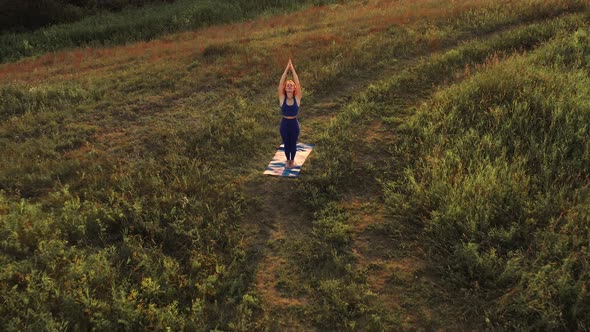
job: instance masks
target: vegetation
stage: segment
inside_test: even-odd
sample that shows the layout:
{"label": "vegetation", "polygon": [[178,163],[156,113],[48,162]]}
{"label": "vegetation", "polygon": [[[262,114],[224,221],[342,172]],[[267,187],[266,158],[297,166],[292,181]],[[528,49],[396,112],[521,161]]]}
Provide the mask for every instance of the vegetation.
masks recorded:
{"label": "vegetation", "polygon": [[0,5],[0,31],[10,30],[14,31],[23,30],[33,30],[48,25],[75,21],[87,16],[93,15],[103,11],[119,11],[127,7],[138,7],[149,3],[160,2],[171,2],[174,0],[108,0],[104,1],[88,0],[23,0],[19,1],[13,0],[5,0]]}
{"label": "vegetation", "polygon": [[575,330],[588,328],[588,272],[585,268],[588,255],[583,239],[587,238],[587,186],[590,174],[588,159],[590,155],[587,124],[590,110],[587,101],[590,96],[588,76],[589,30],[586,24],[575,31],[557,37],[532,54],[515,56],[501,61],[493,61],[464,82],[439,91],[429,102],[419,107],[405,127],[410,138],[419,144],[405,147],[417,156],[412,167],[407,170],[401,180],[388,183],[386,193],[388,207],[394,216],[392,224],[404,220],[422,225],[433,258],[445,279],[459,289],[464,289],[465,298],[478,303],[493,303],[485,312],[487,321],[492,326],[510,329]]}
{"label": "vegetation", "polygon": [[[368,1],[307,8],[297,12],[170,35],[162,39],[110,48],[93,48],[56,52],[0,66],[0,260],[1,330],[164,330],[314,330],[495,329],[588,330],[587,186],[589,177],[588,110],[589,8],[585,1],[454,1]],[[305,88],[301,115],[302,141],[317,144],[298,181],[264,177],[261,173],[279,142],[275,84],[288,58],[293,58]]]}
{"label": "vegetation", "polygon": [[[30,25],[32,21],[36,24],[56,24],[27,32],[5,32],[0,35],[0,63],[14,61],[24,57],[39,55],[68,48],[106,46],[122,44],[135,41],[148,41],[172,32],[191,30],[211,25],[246,20],[265,12],[269,13],[300,9],[313,4],[325,4],[337,1],[323,0],[311,0],[294,2],[275,0],[256,1],[242,0],[225,0],[221,1],[203,0],[178,0],[171,4],[162,4],[163,0],[152,0],[153,4],[147,4],[140,8],[126,5],[136,3],[120,0],[86,4],[94,9],[84,9],[72,4],[64,5],[58,0],[44,0],[40,2],[9,2],[4,5],[15,10],[2,10],[6,24],[19,24]],[[104,7],[111,10],[122,9],[117,12],[102,12],[98,15],[87,15],[85,11],[93,12]]]}

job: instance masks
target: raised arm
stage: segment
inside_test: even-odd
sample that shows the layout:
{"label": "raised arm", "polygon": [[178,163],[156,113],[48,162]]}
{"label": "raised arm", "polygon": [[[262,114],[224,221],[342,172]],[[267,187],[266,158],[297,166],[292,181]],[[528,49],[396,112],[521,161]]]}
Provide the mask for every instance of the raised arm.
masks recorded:
{"label": "raised arm", "polygon": [[281,105],[285,97],[284,89],[284,85],[288,72],[290,68],[288,64],[284,72],[281,77],[280,81],[278,85],[278,91],[277,89],[278,94],[279,102]]}
{"label": "raised arm", "polygon": [[299,80],[298,76],[292,63],[290,59],[289,62],[289,66],[291,70],[293,77],[294,82],[297,86],[295,99],[296,98],[297,99],[297,103],[300,104],[301,99],[302,95],[302,87]]}

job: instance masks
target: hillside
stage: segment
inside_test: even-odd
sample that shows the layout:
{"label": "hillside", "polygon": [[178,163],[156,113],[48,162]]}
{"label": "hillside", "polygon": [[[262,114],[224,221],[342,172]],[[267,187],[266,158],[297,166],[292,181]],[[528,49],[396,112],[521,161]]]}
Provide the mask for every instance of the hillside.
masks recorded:
{"label": "hillside", "polygon": [[[587,1],[545,0],[518,1],[464,0],[365,0],[310,7],[300,11],[172,34],[153,41],[59,51],[0,65],[0,261],[0,330],[196,330],[267,331],[516,330],[586,330],[590,328],[590,277],[588,244],[590,159],[590,78],[590,7]],[[261,174],[280,142],[276,85],[289,58],[294,60],[303,88],[300,141],[317,145],[296,181]]]}
{"label": "hillside", "polygon": [[98,2],[94,0],[5,0],[0,5],[0,63],[13,62],[25,57],[38,56],[46,53],[75,48],[112,46],[140,41],[150,41],[171,33],[196,29],[217,24],[243,21],[259,16],[264,16],[301,10],[317,4],[327,4],[345,0],[304,0],[293,2],[277,0],[102,0]]}

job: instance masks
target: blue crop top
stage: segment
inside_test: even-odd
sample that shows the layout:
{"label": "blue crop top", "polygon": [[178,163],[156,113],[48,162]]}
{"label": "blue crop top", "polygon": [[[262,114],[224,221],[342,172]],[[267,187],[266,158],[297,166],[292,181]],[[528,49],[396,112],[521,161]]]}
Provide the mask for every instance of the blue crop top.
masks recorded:
{"label": "blue crop top", "polygon": [[285,116],[297,116],[299,109],[299,107],[295,98],[293,98],[294,100],[294,104],[289,106],[288,104],[287,106],[287,98],[285,98],[283,103],[281,107],[282,115]]}

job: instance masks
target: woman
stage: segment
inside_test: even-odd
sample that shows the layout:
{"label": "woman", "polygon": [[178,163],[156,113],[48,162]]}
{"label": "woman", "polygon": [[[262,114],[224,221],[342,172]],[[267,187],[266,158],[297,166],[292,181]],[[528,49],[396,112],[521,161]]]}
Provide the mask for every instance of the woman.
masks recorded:
{"label": "woman", "polygon": [[[294,161],[298,137],[300,132],[299,123],[296,117],[299,111],[299,106],[301,101],[302,91],[298,76],[290,59],[278,85],[278,92],[279,102],[281,106],[282,116],[280,127],[280,133],[283,141],[286,158],[287,159],[285,167],[289,169],[297,167]],[[289,80],[285,81],[290,69],[294,80]]]}

